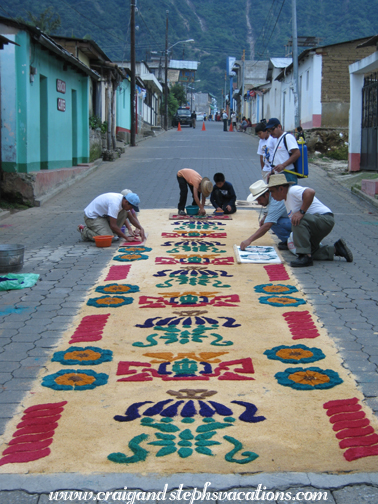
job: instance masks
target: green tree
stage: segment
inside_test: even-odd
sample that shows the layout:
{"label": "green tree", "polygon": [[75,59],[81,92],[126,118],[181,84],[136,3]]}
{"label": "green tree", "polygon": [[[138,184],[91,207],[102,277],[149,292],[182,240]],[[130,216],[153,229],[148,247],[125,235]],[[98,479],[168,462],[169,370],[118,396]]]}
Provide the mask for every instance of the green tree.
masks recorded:
{"label": "green tree", "polygon": [[[179,107],[179,103],[173,93],[169,93],[168,96],[168,116],[173,117],[176,113],[176,112]],[[161,108],[160,113],[164,115],[165,109],[165,104],[164,97],[161,104]]]}
{"label": "green tree", "polygon": [[54,11],[53,7],[50,6],[40,13],[38,17],[34,15],[31,11],[27,11],[28,17],[30,21],[27,21],[27,23],[39,28],[42,31],[47,34],[50,34],[56,31],[61,25],[61,19],[59,15]]}
{"label": "green tree", "polygon": [[176,83],[175,85],[170,88],[170,93],[172,93],[178,102],[179,106],[183,105],[184,103],[186,106],[187,99],[185,89],[182,84]]}

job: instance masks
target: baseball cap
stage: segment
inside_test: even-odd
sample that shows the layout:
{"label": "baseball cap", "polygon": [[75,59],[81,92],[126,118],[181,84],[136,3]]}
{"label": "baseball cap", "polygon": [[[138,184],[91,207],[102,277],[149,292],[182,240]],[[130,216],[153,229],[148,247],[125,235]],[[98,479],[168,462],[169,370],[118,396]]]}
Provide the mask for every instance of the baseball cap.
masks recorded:
{"label": "baseball cap", "polygon": [[139,212],[139,208],[140,200],[137,194],[131,192],[124,196],[124,197],[132,206],[135,211],[138,212]]}
{"label": "baseball cap", "polygon": [[274,118],[270,118],[268,122],[265,127],[265,130],[276,127],[277,126],[281,124],[279,120],[280,119]]}

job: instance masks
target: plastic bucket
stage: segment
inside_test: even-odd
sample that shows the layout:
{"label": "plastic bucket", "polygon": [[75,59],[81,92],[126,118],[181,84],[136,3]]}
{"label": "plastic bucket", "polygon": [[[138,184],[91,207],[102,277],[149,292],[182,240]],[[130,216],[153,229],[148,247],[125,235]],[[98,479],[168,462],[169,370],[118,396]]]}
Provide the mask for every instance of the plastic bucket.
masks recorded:
{"label": "plastic bucket", "polygon": [[101,247],[99,248],[106,247],[110,247],[112,243],[113,235],[98,235],[100,236],[95,236],[94,239],[97,247]]}
{"label": "plastic bucket", "polygon": [[0,273],[9,272],[13,272],[21,270],[23,266],[24,260],[24,246],[19,244],[2,244],[0,247]]}
{"label": "plastic bucket", "polygon": [[187,215],[197,215],[199,211],[199,207],[194,205],[189,205],[191,206],[186,206],[186,211]]}

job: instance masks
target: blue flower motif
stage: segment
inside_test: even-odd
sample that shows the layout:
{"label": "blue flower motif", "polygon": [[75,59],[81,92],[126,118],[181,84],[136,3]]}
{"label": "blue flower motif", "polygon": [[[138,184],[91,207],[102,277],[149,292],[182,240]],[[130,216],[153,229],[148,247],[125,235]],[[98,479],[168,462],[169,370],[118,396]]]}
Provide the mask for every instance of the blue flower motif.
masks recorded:
{"label": "blue flower motif", "polygon": [[282,372],[276,373],[275,377],[280,384],[284,386],[288,386],[294,389],[299,390],[329,389],[344,382],[335,371],[327,369],[325,370],[315,367],[310,368],[289,368]]}
{"label": "blue flower motif", "polygon": [[266,297],[260,297],[258,301],[262,304],[267,304],[272,306],[281,307],[295,307],[303,304],[307,304],[305,300],[292,297],[288,296],[276,297],[278,296],[270,296]]}
{"label": "blue flower motif", "polygon": [[59,362],[64,365],[81,365],[83,366],[96,365],[100,364],[104,362],[108,362],[112,361],[113,352],[109,350],[106,350],[96,347],[89,346],[84,348],[82,347],[71,347],[66,350],[54,353],[52,360],[54,362]]}
{"label": "blue flower motif", "polygon": [[284,363],[293,364],[305,364],[317,361],[325,358],[324,354],[321,349],[315,348],[310,348],[301,344],[290,346],[283,345],[278,346],[264,352],[265,355],[270,359],[274,360],[278,360]]}
{"label": "blue flower motif", "polygon": [[256,292],[261,293],[273,295],[285,295],[294,293],[298,292],[297,288],[296,287],[291,285],[273,284],[262,284],[254,287],[254,288]]}
{"label": "blue flower motif", "polygon": [[108,375],[103,373],[97,373],[91,370],[84,370],[66,369],[44,377],[41,385],[58,391],[63,390],[88,390],[93,389],[99,386],[107,384],[108,379]]}

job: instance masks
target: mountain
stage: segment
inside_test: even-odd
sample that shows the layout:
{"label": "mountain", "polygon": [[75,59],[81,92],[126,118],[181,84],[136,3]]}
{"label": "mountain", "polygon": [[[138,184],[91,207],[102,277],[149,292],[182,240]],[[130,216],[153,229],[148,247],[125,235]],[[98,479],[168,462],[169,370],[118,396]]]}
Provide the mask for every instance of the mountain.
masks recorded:
{"label": "mountain", "polygon": [[[245,48],[246,59],[262,60],[285,55],[285,45],[291,35],[292,0],[268,0],[264,2],[253,2],[249,0],[135,0],[137,8],[136,21],[136,41],[137,59],[146,59],[150,52],[164,55],[165,43],[166,18],[168,14],[169,25],[168,34],[169,46],[186,39],[194,39],[194,43],[178,44],[172,49],[171,58],[194,60],[201,62],[195,78],[201,81],[195,84],[197,90],[211,92],[220,99],[224,85],[227,55],[240,59]],[[107,55],[113,60],[128,60],[130,51],[130,0],[25,0],[1,0],[0,14],[9,17],[22,17],[26,20],[28,10],[36,16],[51,6],[61,19],[61,26],[55,34],[82,38],[86,36],[95,40]],[[378,2],[343,0],[308,0],[304,2],[297,1],[297,16],[298,36],[312,36],[322,38],[320,46],[378,34]]]}

